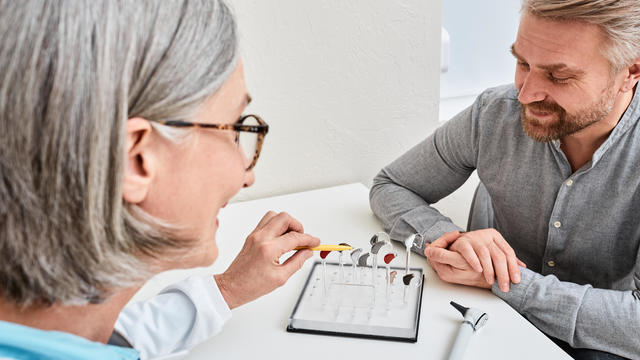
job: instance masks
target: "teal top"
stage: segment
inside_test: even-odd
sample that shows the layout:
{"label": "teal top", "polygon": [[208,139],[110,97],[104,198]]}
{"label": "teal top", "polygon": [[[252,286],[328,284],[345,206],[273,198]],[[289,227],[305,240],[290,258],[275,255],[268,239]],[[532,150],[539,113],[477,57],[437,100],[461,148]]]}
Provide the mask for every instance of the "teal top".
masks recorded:
{"label": "teal top", "polygon": [[111,360],[139,360],[139,353],[134,349],[119,347],[91,341],[81,337],[67,333],[56,331],[46,331],[9,322],[0,321],[0,359],[18,359],[22,360],[41,359],[61,359],[72,360],[76,359]]}

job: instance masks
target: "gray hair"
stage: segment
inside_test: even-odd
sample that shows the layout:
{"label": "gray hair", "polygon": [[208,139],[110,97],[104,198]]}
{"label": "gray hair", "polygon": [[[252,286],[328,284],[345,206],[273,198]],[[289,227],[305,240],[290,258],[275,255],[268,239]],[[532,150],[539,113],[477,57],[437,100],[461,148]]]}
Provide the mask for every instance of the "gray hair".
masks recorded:
{"label": "gray hair", "polygon": [[612,67],[613,72],[617,72],[633,63],[640,55],[640,0],[592,0],[588,1],[580,0],[522,0],[522,11],[527,12],[535,16],[557,21],[577,21],[596,25],[602,30],[607,41],[601,52],[608,60]]}
{"label": "gray hair", "polygon": [[222,0],[128,1],[101,0],[71,1],[0,1],[0,164],[0,291],[0,297],[23,306],[38,304],[81,304],[102,302],[116,289],[139,284],[157,271],[149,266],[153,259],[185,255],[191,243],[172,234],[172,227],[153,218],[137,207],[123,202],[122,190],[125,156],[125,126],[128,118],[141,117],[150,120],[187,118],[196,113],[201,105],[220,88],[237,63],[237,30],[232,14]]}

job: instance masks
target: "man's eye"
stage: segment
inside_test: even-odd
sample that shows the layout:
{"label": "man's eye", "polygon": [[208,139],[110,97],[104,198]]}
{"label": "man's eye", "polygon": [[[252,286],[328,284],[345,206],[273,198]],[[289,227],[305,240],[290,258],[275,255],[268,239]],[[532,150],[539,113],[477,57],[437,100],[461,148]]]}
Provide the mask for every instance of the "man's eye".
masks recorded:
{"label": "man's eye", "polygon": [[558,83],[560,84],[568,82],[570,79],[570,77],[557,77],[555,76],[551,73],[549,73],[548,76],[550,80],[554,83]]}
{"label": "man's eye", "polygon": [[529,69],[529,64],[525,62],[521,61],[517,61],[517,65],[522,68],[525,69]]}

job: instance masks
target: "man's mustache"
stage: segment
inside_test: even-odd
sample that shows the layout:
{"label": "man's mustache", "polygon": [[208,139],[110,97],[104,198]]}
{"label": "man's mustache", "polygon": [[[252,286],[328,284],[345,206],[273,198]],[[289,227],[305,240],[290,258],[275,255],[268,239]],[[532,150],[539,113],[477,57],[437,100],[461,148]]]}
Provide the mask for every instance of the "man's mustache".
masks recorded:
{"label": "man's mustache", "polygon": [[523,107],[527,107],[536,112],[553,113],[560,113],[564,112],[564,109],[556,103],[554,102],[536,101],[538,102],[534,102],[527,104],[523,104]]}

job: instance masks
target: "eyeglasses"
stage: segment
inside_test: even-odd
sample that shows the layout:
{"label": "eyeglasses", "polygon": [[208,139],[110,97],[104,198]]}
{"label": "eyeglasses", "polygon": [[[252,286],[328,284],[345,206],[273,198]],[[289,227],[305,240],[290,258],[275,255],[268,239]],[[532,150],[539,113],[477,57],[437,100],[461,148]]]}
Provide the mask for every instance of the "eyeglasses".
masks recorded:
{"label": "eyeglasses", "polygon": [[262,145],[269,128],[268,124],[256,115],[251,114],[241,116],[234,124],[222,124],[194,123],[181,120],[153,120],[156,122],[167,126],[178,127],[192,127],[209,129],[230,130],[236,132],[235,142],[242,151],[247,160],[251,159],[251,162],[246,169],[247,172],[254,167],[260,154]]}

